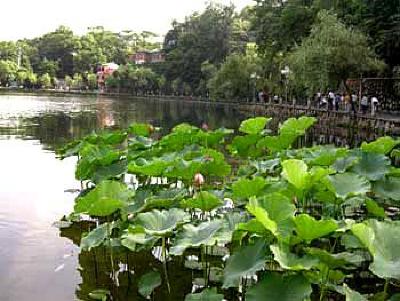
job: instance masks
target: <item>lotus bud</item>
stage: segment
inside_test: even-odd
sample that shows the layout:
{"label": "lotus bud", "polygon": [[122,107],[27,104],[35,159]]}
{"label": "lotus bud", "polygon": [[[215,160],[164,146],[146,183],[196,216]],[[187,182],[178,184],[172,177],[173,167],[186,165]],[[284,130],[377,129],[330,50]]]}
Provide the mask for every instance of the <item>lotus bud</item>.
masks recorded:
{"label": "lotus bud", "polygon": [[209,127],[207,123],[203,122],[201,127],[204,131],[208,131],[209,129]]}
{"label": "lotus bud", "polygon": [[199,186],[203,185],[205,181],[204,177],[201,173],[197,173],[196,175],[195,173],[194,179],[194,181],[193,179],[195,185],[198,186]]}

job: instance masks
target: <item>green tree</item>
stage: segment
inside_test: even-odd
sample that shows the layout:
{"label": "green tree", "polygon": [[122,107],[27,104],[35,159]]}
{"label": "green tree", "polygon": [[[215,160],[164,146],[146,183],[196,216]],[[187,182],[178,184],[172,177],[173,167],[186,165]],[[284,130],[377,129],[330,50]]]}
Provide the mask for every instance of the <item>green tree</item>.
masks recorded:
{"label": "green tree", "polygon": [[318,14],[317,21],[313,26],[310,36],[304,39],[301,46],[295,49],[290,55],[288,59],[289,65],[292,72],[293,82],[306,88],[310,94],[314,93],[319,90],[333,89],[338,87],[342,83],[346,84],[346,80],[352,76],[357,77],[363,73],[382,70],[385,65],[377,59],[375,53],[369,48],[367,38],[364,34],[356,30],[349,29],[332,14],[322,9]]}
{"label": "green tree", "polygon": [[7,85],[16,78],[18,68],[17,64],[13,61],[7,60],[0,60],[0,85]]}
{"label": "green tree", "polygon": [[90,90],[95,90],[97,87],[97,78],[96,74],[92,73],[88,73],[86,77],[87,81],[87,84]]}
{"label": "green tree", "polygon": [[210,92],[212,98],[217,100],[221,99],[230,100],[240,100],[252,98],[255,88],[255,77],[258,72],[260,72],[260,67],[259,60],[256,56],[238,54],[234,54],[227,57],[226,61],[216,73],[214,77],[209,80],[208,85]]}
{"label": "green tree", "polygon": [[42,74],[38,79],[38,84],[43,88],[50,88],[52,86],[51,77],[48,73],[44,73],[46,74]]}

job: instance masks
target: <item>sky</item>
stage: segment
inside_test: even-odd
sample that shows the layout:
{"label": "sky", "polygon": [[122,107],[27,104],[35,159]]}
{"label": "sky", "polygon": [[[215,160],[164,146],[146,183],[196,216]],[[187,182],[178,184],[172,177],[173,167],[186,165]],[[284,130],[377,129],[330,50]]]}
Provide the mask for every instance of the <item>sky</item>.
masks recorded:
{"label": "sky", "polygon": [[[181,21],[194,11],[201,11],[206,5],[204,0],[60,0],[19,0],[5,1],[1,0],[0,23],[0,40],[16,40],[24,38],[33,38],[54,30],[60,25],[65,25],[71,28],[75,33],[80,35],[85,33],[88,27],[101,25],[109,30],[117,32],[128,29],[139,32],[143,30],[149,30],[161,35],[167,32],[173,19]],[[218,2],[226,4],[232,3],[239,9],[255,2],[252,0],[218,0]]]}

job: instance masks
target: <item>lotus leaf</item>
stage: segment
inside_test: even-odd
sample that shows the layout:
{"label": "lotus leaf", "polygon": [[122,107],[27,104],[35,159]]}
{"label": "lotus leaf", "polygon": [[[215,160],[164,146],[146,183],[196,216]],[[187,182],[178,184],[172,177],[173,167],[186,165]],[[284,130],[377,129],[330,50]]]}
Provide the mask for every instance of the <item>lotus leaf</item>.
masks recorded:
{"label": "lotus leaf", "polygon": [[246,300],[249,301],[301,301],[308,300],[312,292],[312,288],[311,285],[305,277],[300,274],[299,275],[285,276],[279,274],[271,273],[265,276],[262,280],[253,287],[250,288],[246,294]]}
{"label": "lotus leaf", "polygon": [[365,177],[371,181],[376,181],[381,179],[389,172],[390,162],[388,158],[381,154],[372,153],[368,152],[362,152],[359,157],[358,161],[350,170],[355,173]]}
{"label": "lotus leaf", "polygon": [[306,189],[310,183],[309,184],[310,179],[310,175],[308,172],[308,168],[306,164],[302,160],[290,159],[292,160],[287,160],[281,163],[283,168],[283,175],[289,183],[293,184],[297,189],[302,190]]}
{"label": "lotus leaf", "polygon": [[154,210],[150,212],[142,213],[138,214],[136,218],[137,224],[143,227],[146,233],[150,235],[161,236],[165,236],[176,228],[180,224],[185,222],[189,220],[189,215],[182,210],[176,208],[172,208],[171,210],[165,211]]}
{"label": "lotus leaf", "polygon": [[200,171],[203,175],[210,176],[216,176],[223,177],[229,175],[231,172],[231,167],[225,160],[225,158],[223,154],[217,151],[210,149],[208,149],[203,152],[202,153],[202,158]]}
{"label": "lotus leaf", "polygon": [[309,270],[316,266],[319,262],[319,260],[308,255],[302,256],[304,257],[299,257],[295,254],[290,252],[289,246],[285,244],[278,245],[273,245],[269,247],[274,255],[275,262],[276,260],[283,269],[293,270],[297,271],[304,270]]}
{"label": "lotus leaf", "polygon": [[313,117],[301,117],[297,119],[293,118],[288,119],[281,125],[280,130],[281,135],[282,133],[287,134],[287,133],[296,135],[297,136],[301,136],[305,134],[306,130],[313,126],[317,119]]}
{"label": "lotus leaf", "polygon": [[259,117],[254,118],[248,119],[242,122],[239,129],[242,133],[249,134],[260,134],[264,130],[267,123],[271,121],[271,118]]}
{"label": "lotus leaf", "polygon": [[195,293],[186,295],[185,300],[186,301],[221,301],[224,299],[224,295],[220,294],[217,293],[217,289],[215,288],[211,288],[209,289],[205,289],[200,293]]}
{"label": "lotus leaf", "polygon": [[261,139],[259,141],[257,144],[257,149],[262,149],[266,148],[270,150],[272,152],[279,152],[283,150],[285,150],[291,147],[291,146],[294,142],[296,139],[298,137],[291,133],[281,133],[280,135],[276,136],[268,136]]}
{"label": "lotus leaf", "polygon": [[388,198],[392,199],[396,201],[400,201],[400,178],[394,177],[388,177],[386,178],[381,180],[373,184],[373,191],[379,196],[383,198]]}
{"label": "lotus leaf", "polygon": [[133,252],[135,252],[139,251],[144,248],[148,247],[152,247],[158,240],[159,238],[146,234],[145,230],[141,227],[140,226],[138,227],[129,227],[127,231],[122,235],[121,240],[121,244]]}
{"label": "lotus leaf", "polygon": [[139,280],[138,285],[138,290],[141,295],[147,298],[149,296],[153,293],[154,289],[161,285],[162,282],[161,279],[160,273],[155,271],[150,271],[142,276]]}
{"label": "lotus leaf", "polygon": [[346,298],[346,301],[367,301],[368,299],[363,296],[359,293],[351,289],[345,284],[344,285],[344,290]]}
{"label": "lotus leaf", "polygon": [[239,250],[232,255],[228,260],[224,272],[224,277],[223,288],[238,287],[241,278],[254,275],[257,271],[261,270],[265,267],[266,253],[266,242],[260,239],[253,245],[244,246]]}
{"label": "lotus leaf", "polygon": [[366,152],[370,152],[385,155],[389,154],[392,150],[395,147],[400,144],[400,140],[395,140],[391,137],[382,137],[373,142],[369,143],[364,142],[361,146],[361,149]]}
{"label": "lotus leaf", "polygon": [[94,300],[97,300],[106,301],[109,295],[111,294],[109,290],[101,289],[97,289],[89,293],[89,297]]}
{"label": "lotus leaf", "polygon": [[362,262],[366,260],[365,257],[355,253],[346,252],[335,254],[330,253],[322,249],[316,248],[307,248],[306,252],[316,258],[317,258],[331,269],[343,268],[350,265],[357,266],[361,264]]}
{"label": "lotus leaf", "polygon": [[75,213],[83,213],[95,216],[106,216],[110,215],[116,211],[126,206],[128,201],[132,196],[132,192],[127,189],[126,185],[119,182],[113,181],[106,181],[102,182],[86,195],[78,198],[74,208]]}
{"label": "lotus leaf", "polygon": [[390,221],[381,222],[374,220],[369,220],[365,222],[353,225],[351,229],[353,233],[363,244],[366,247],[373,257],[373,261],[370,265],[369,269],[377,276],[383,278],[393,278],[399,280],[400,278],[400,222],[388,222]]}
{"label": "lotus leaf", "polygon": [[148,161],[144,159],[140,159],[135,162],[130,162],[128,166],[128,172],[132,174],[136,174],[148,176],[158,177],[162,175],[167,167],[170,165],[170,162],[166,161],[162,159],[155,159],[151,161]]}
{"label": "lotus leaf", "polygon": [[243,178],[232,184],[232,188],[233,194],[234,197],[243,198],[249,198],[253,196],[257,196],[261,194],[262,190],[264,189],[267,184],[267,182],[261,177],[256,177],[252,179],[243,179]]}
{"label": "lotus leaf", "polygon": [[375,201],[371,199],[367,199],[366,201],[366,205],[368,213],[374,216],[384,218],[386,217],[385,210],[385,209],[379,206]]}
{"label": "lotus leaf", "polygon": [[353,173],[344,173],[342,174],[338,174],[329,176],[330,183],[332,184],[333,191],[337,197],[344,199],[350,196],[358,195],[362,195],[366,193],[371,190],[371,186],[369,182],[363,177]]}
{"label": "lotus leaf", "polygon": [[229,148],[232,153],[241,157],[245,158],[249,157],[254,158],[258,157],[261,153],[261,151],[256,147],[258,142],[261,138],[261,136],[260,135],[256,135],[251,135],[241,136],[237,136],[233,139],[232,143]]}
{"label": "lotus leaf", "polygon": [[320,220],[318,221],[311,216],[307,214],[302,214],[297,216],[296,216],[294,220],[296,233],[299,237],[308,242],[310,242],[315,239],[325,236],[333,232],[338,229],[337,223],[333,220]]}
{"label": "lotus leaf", "polygon": [[195,195],[196,196],[192,199],[187,199],[181,202],[181,205],[185,208],[189,208],[193,209],[195,208],[199,209],[203,211],[211,211],[220,206],[223,205],[223,201],[220,199],[214,194],[210,192],[206,191],[202,191]]}
{"label": "lotus leaf", "polygon": [[215,244],[217,242],[217,238],[215,234],[221,229],[223,225],[222,221],[216,220],[214,221],[201,223],[200,225],[196,227],[191,224],[187,224],[183,226],[183,231],[178,234],[176,241],[170,251],[171,255],[182,255],[185,250],[190,247],[198,247],[202,245],[210,246]]}
{"label": "lotus leaf", "polygon": [[150,136],[151,133],[153,128],[154,127],[149,124],[139,123],[133,123],[129,128],[129,132],[132,134],[139,136],[147,137]]}
{"label": "lotus leaf", "polygon": [[332,166],[333,170],[334,169],[339,173],[343,173],[345,172],[357,162],[357,157],[353,156],[347,156],[349,157],[339,158],[337,159]]}
{"label": "lotus leaf", "polygon": [[103,243],[106,238],[110,236],[110,229],[111,227],[109,223],[106,223],[101,225],[87,234],[86,236],[82,237],[81,241],[80,246],[82,250],[90,251],[91,249],[99,246]]}

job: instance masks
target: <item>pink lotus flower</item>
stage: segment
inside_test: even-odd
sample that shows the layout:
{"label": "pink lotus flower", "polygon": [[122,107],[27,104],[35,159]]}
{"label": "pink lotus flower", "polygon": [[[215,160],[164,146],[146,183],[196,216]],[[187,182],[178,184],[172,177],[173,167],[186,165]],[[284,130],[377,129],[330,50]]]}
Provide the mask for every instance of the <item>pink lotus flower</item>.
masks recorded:
{"label": "pink lotus flower", "polygon": [[204,184],[205,180],[203,175],[200,173],[196,173],[198,174],[195,174],[193,181],[196,186],[200,186]]}

